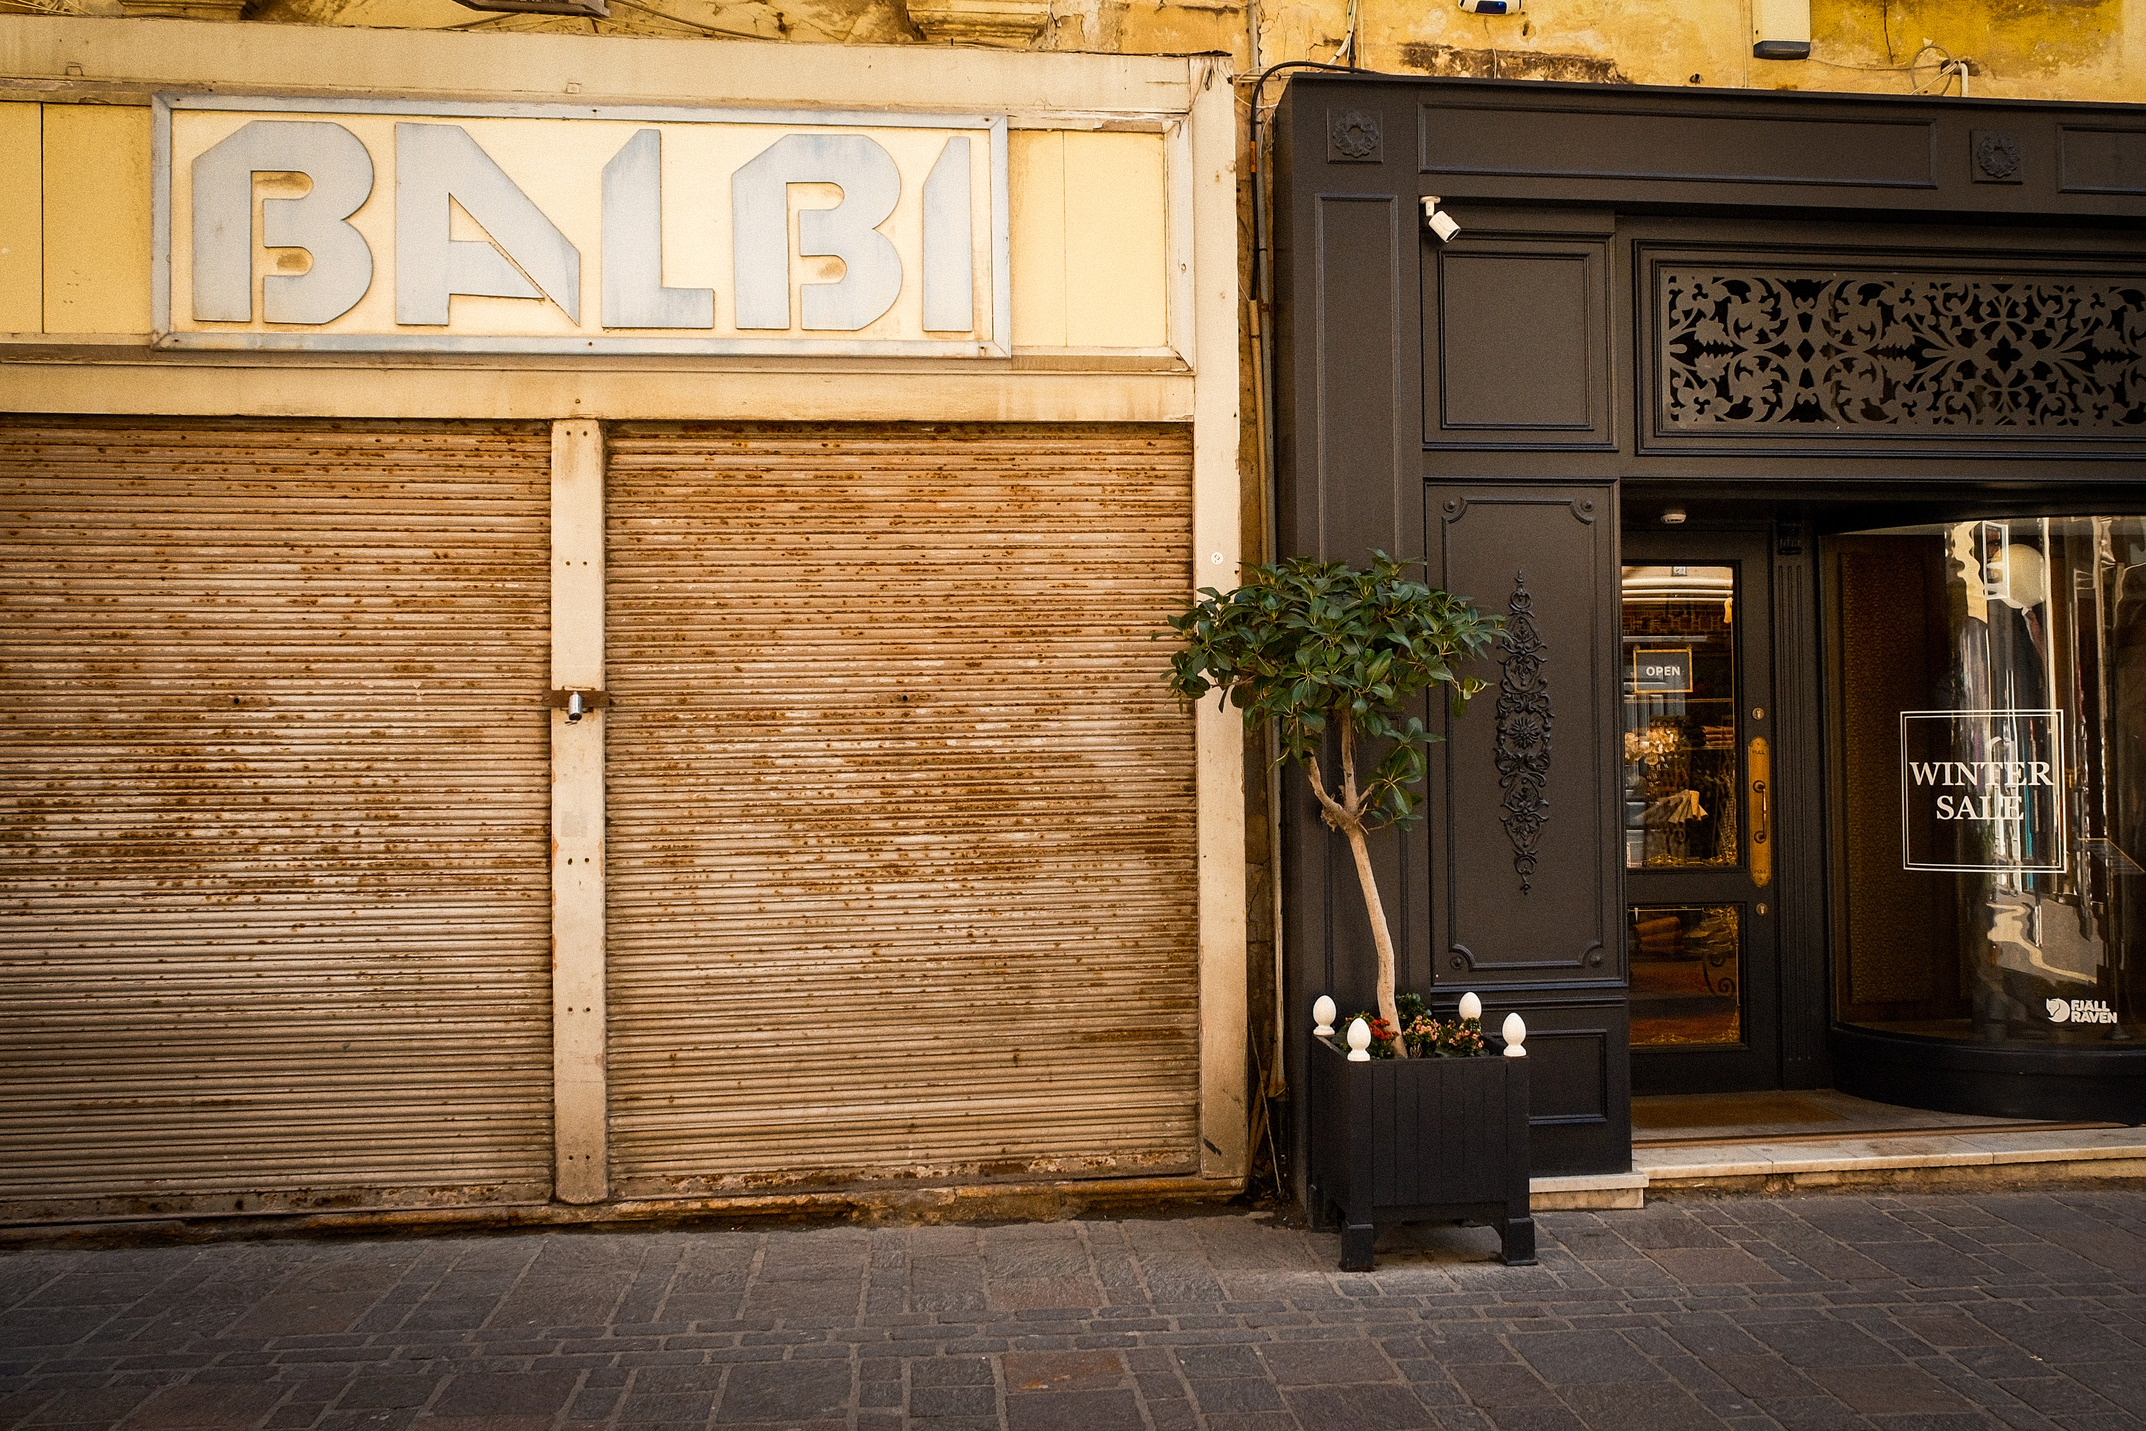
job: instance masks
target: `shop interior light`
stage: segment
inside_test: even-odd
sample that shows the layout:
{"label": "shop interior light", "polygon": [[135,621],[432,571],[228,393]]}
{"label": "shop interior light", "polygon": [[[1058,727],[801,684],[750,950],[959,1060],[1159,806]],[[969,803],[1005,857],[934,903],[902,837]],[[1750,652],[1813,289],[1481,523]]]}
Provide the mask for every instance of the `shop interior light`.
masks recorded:
{"label": "shop interior light", "polygon": [[1811,54],[1811,0],[1753,0],[1749,10],[1752,21],[1753,57],[1768,60],[1805,60]]}
{"label": "shop interior light", "polygon": [[1659,519],[1663,525],[1675,526],[1684,524],[1688,518],[1685,509],[1675,508],[1664,510]]}

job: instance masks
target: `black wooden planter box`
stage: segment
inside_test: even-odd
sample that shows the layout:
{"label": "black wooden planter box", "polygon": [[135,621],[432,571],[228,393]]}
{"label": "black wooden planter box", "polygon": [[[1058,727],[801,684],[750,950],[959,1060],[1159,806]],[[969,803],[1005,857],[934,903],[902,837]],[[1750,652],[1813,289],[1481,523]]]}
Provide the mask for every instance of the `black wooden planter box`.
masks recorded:
{"label": "black wooden planter box", "polygon": [[1535,1235],[1530,1213],[1528,1127],[1528,1059],[1500,1057],[1349,1061],[1345,1051],[1314,1036],[1308,1072],[1311,1214],[1315,1226],[1326,1226],[1330,1208],[1342,1226],[1342,1270],[1371,1271],[1376,1233],[1380,1226],[1417,1221],[1468,1221],[1496,1225],[1503,1235],[1503,1260],[1511,1266],[1535,1263]]}

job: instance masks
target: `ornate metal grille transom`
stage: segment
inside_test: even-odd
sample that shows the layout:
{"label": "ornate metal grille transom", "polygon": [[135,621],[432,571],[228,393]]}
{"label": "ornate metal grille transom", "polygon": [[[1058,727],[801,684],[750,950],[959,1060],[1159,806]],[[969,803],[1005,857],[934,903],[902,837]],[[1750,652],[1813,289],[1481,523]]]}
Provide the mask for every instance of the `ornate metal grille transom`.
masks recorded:
{"label": "ornate metal grille transom", "polygon": [[2020,433],[2146,436],[2146,279],[2025,280],[1951,273],[1824,273],[1660,265],[1655,269],[1663,430],[1674,434],[1888,429],[1910,433],[2023,428]]}

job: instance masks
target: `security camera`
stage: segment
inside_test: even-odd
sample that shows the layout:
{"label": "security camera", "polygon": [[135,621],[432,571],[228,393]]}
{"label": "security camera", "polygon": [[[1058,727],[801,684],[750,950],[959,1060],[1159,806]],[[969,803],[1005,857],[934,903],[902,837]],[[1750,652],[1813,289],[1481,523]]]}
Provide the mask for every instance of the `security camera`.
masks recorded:
{"label": "security camera", "polygon": [[1441,199],[1437,196],[1425,196],[1422,201],[1423,214],[1425,223],[1440,241],[1450,243],[1461,233],[1461,226],[1449,215],[1438,209]]}
{"label": "security camera", "polygon": [[1459,8],[1464,12],[1489,16],[1511,15],[1521,13],[1524,7],[1524,0],[1459,0]]}

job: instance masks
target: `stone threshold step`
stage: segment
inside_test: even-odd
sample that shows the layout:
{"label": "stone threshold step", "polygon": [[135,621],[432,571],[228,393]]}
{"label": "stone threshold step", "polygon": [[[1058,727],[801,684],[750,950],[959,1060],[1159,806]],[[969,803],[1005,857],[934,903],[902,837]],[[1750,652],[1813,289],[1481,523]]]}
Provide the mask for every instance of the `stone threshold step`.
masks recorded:
{"label": "stone threshold step", "polygon": [[2017,1132],[2062,1132],[2117,1129],[2129,1126],[2105,1121],[2084,1122],[2030,1122],[1861,1129],[1849,1134],[1837,1129],[1820,1132],[1790,1133],[1781,1132],[1687,1137],[1633,1137],[1634,1156],[1645,1150],[1671,1148],[1779,1143],[1837,1143],[1875,1139],[1918,1138]]}
{"label": "stone threshold step", "polygon": [[2080,1129],[2043,1127],[2031,1130],[2006,1129],[1899,1137],[1860,1137],[1821,1142],[1801,1139],[1634,1147],[1631,1173],[1535,1178],[1530,1183],[1534,1210],[1616,1210],[1642,1207],[1647,1192],[1777,1192],[1874,1184],[1902,1186],[1981,1182],[2068,1181],[2095,1178],[2146,1178],[2146,1130],[2134,1127]]}

